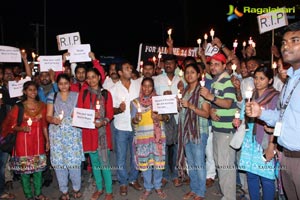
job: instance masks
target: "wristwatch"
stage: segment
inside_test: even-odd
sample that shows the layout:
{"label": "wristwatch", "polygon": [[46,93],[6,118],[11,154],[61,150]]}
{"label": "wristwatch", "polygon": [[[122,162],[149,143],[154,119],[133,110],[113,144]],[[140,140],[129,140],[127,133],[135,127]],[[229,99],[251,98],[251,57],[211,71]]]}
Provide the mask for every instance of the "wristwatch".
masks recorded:
{"label": "wristwatch", "polygon": [[221,46],[221,49],[225,48],[227,46],[223,43]]}

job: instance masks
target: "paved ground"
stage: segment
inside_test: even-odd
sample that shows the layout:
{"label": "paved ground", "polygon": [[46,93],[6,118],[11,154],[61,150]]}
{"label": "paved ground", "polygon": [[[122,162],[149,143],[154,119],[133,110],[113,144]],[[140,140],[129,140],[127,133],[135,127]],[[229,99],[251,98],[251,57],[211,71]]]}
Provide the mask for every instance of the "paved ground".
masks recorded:
{"label": "paved ground", "polygon": [[[181,200],[183,195],[189,191],[189,186],[185,185],[180,187],[176,187],[170,182],[165,186],[164,190],[167,194],[167,200]],[[93,181],[90,175],[91,174],[84,170],[82,188],[81,192],[83,193],[82,200],[89,200],[92,194],[95,190],[95,185],[94,187],[92,183]],[[141,195],[142,191],[137,191],[130,187],[129,186],[128,195],[124,197],[119,195],[119,187],[118,183],[114,183],[113,187],[114,199],[117,200],[138,200],[139,196]],[[58,200],[60,195],[56,178],[49,187],[43,187],[43,193],[52,200]],[[218,184],[216,181],[213,187],[207,189],[206,198],[208,200],[217,200],[221,199],[220,195],[216,194],[218,190]],[[23,193],[22,188],[19,181],[14,181],[13,186],[14,188],[10,192],[14,193],[17,197],[16,200],[25,200]],[[148,199],[151,200],[159,200],[158,196],[153,192]],[[103,194],[99,200],[103,200],[104,196]]]}

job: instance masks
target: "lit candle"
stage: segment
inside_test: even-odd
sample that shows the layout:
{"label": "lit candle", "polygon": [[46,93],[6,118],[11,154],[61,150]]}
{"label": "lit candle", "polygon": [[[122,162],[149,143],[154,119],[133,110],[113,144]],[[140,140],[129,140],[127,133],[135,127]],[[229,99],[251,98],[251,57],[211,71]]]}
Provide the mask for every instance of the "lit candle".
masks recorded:
{"label": "lit candle", "polygon": [[204,39],[207,40],[208,38],[208,36],[205,32]]}
{"label": "lit candle", "polygon": [[64,116],[64,112],[63,109],[59,115],[59,119],[62,120]]}
{"label": "lit candle", "polygon": [[27,121],[27,125],[30,127],[32,125],[32,121],[30,117]]}
{"label": "lit candle", "polygon": [[246,41],[244,41],[243,44],[243,48],[247,47],[246,46]]}
{"label": "lit candle", "polygon": [[197,39],[197,42],[199,46],[199,51],[201,47],[201,39],[199,39],[201,38]]}
{"label": "lit candle", "polygon": [[235,118],[239,119],[240,117],[240,113],[237,109],[235,113]]}
{"label": "lit candle", "polygon": [[33,62],[35,59],[36,55],[33,51],[32,54]]}
{"label": "lit candle", "polygon": [[177,95],[178,99],[181,99],[182,98],[182,94],[181,93],[179,89]]}
{"label": "lit candle", "polygon": [[212,41],[215,33],[215,32],[212,28],[210,31],[210,35],[212,39]]}
{"label": "lit candle", "polygon": [[255,48],[256,47],[256,43],[254,42],[252,42],[252,47]]}
{"label": "lit candle", "polygon": [[2,93],[0,93],[0,99],[4,98],[3,97]]}
{"label": "lit candle", "polygon": [[238,45],[237,39],[235,39],[234,43],[233,41],[234,54],[236,51],[236,49]]}
{"label": "lit candle", "polygon": [[275,69],[277,68],[277,63],[275,61],[272,65],[272,68]]}
{"label": "lit candle", "polygon": [[25,49],[22,49],[21,52],[24,53],[25,53]]}
{"label": "lit candle", "polygon": [[98,99],[96,102],[96,109],[99,110],[100,110],[100,101]]}
{"label": "lit candle", "polygon": [[234,74],[237,67],[236,64],[232,64],[231,68],[232,68],[233,72]]}
{"label": "lit candle", "polygon": [[248,100],[249,103],[252,97],[252,94],[253,92],[251,88],[249,88],[249,89],[245,91],[245,96]]}
{"label": "lit candle", "polygon": [[160,61],[162,57],[161,51],[160,53],[159,51],[158,58],[158,64],[156,65],[160,66]]}
{"label": "lit candle", "polygon": [[205,85],[205,79],[204,78],[205,76],[203,72],[202,77],[200,83],[201,87],[204,87]]}
{"label": "lit candle", "polygon": [[143,66],[143,61],[140,61],[140,71],[142,74]]}
{"label": "lit candle", "polygon": [[168,31],[169,39],[171,39],[172,30],[171,27]]}
{"label": "lit candle", "polygon": [[168,81],[168,85],[170,89],[171,87],[172,83],[169,79]]}
{"label": "lit candle", "polygon": [[141,108],[140,104],[141,103],[137,102],[137,111],[139,115],[138,114],[138,118],[139,122],[141,119],[141,115],[140,115],[142,111]]}
{"label": "lit candle", "polygon": [[253,42],[253,41],[251,36],[248,41],[248,43],[251,47]]}
{"label": "lit candle", "polygon": [[180,69],[179,73],[178,74],[181,79],[183,75],[184,74],[182,70]]}

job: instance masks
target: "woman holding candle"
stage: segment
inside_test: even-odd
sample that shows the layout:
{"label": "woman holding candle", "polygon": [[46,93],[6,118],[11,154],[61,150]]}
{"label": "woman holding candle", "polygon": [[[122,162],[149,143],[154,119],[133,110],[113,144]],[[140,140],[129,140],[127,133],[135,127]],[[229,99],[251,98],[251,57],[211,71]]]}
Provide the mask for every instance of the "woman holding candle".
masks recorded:
{"label": "woman holding candle", "polygon": [[179,113],[178,132],[178,146],[177,163],[179,174],[182,178],[185,174],[183,170],[187,168],[185,164],[187,160],[190,182],[190,191],[184,195],[183,199],[188,199],[192,198],[195,200],[200,200],[204,199],[206,190],[206,172],[205,153],[209,131],[208,116],[209,118],[210,105],[200,94],[201,87],[199,82],[200,74],[200,70],[195,62],[187,65],[184,74],[187,85],[183,92],[183,97],[180,101],[182,106]]}
{"label": "woman holding candle", "polygon": [[84,161],[84,157],[82,145],[82,138],[81,129],[72,126],[72,113],[77,104],[78,94],[77,92],[71,92],[70,89],[71,84],[69,75],[63,73],[57,76],[57,81],[59,92],[50,94],[47,100],[47,120],[49,123],[49,134],[51,150],[50,159],[58,181],[59,189],[62,193],[60,199],[65,200],[70,198],[68,191],[68,180],[71,179],[73,190],[73,198],[79,198],[83,195],[80,193],[81,185],[81,162]]}
{"label": "woman holding candle", "polygon": [[[140,92],[139,97],[131,101],[131,106],[130,106],[132,122],[135,134],[134,141],[135,159],[138,169],[143,172],[144,182],[144,186],[145,190],[139,199],[143,200],[147,199],[150,194],[152,189],[154,188],[160,199],[164,199],[167,197],[161,188],[162,184],[162,178],[163,170],[165,166],[165,151],[166,141],[165,134],[163,128],[163,121],[167,121],[170,117],[167,115],[161,115],[153,111],[152,102],[152,97],[157,95],[154,88],[154,82],[152,78],[147,77],[142,80]],[[151,180],[153,175],[153,181]]]}
{"label": "woman holding candle", "polygon": [[[275,156],[274,152],[276,148],[273,142],[274,136],[266,131],[266,124],[257,118],[246,118],[246,122],[248,125],[249,129],[246,133],[242,146],[239,164],[239,169],[246,171],[249,193],[251,199],[260,199],[260,184],[262,187],[263,199],[275,199]],[[279,98],[279,92],[274,89],[272,85],[273,79],[273,72],[271,68],[267,66],[259,66],[254,73],[254,82],[255,88],[252,97],[252,101],[258,102],[260,106],[266,109],[275,109]],[[266,158],[262,158],[264,154]]]}
{"label": "woman holding candle", "polygon": [[82,139],[84,152],[89,154],[91,160],[94,178],[96,183],[97,191],[94,192],[90,200],[98,200],[103,193],[103,184],[102,180],[104,180],[106,193],[105,200],[113,199],[112,190],[112,178],[109,160],[110,150],[112,150],[111,132],[110,123],[113,117],[113,109],[112,98],[111,93],[107,90],[103,89],[101,83],[102,78],[99,72],[96,68],[91,68],[86,71],[86,73],[88,88],[80,92],[78,100],[78,108],[93,109],[95,110],[95,129],[90,129],[82,128]]}
{"label": "woman holding candle", "polygon": [[[49,151],[49,143],[46,118],[46,105],[39,100],[37,93],[38,85],[32,81],[24,82],[23,89],[23,100],[19,103],[23,104],[24,109],[23,120],[20,126],[17,125],[17,118],[19,109],[17,105],[15,105],[6,117],[2,124],[2,133],[4,136],[13,131],[17,131],[17,135],[15,147],[12,153],[12,157],[10,162],[10,166],[13,171],[18,174],[21,174],[21,182],[24,194],[26,199],[34,200],[41,199],[46,200],[47,198],[41,193],[42,185],[42,172],[46,166],[46,151]],[[33,176],[34,196],[32,192],[31,173]]]}

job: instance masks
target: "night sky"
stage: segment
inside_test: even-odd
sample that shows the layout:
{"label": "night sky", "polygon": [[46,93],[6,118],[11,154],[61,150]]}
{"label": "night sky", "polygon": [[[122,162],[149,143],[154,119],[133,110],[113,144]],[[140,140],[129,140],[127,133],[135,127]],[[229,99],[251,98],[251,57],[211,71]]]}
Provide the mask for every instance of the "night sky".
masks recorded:
{"label": "night sky", "polygon": [[[135,64],[138,57],[139,44],[141,43],[166,46],[167,30],[173,28],[172,38],[174,39],[174,47],[190,47],[197,46],[196,40],[200,37],[203,39],[204,32],[208,34],[212,27],[215,31],[215,36],[219,37],[228,46],[232,46],[234,39],[238,39],[240,49],[242,46],[242,42],[252,36],[257,45],[257,51],[264,59],[268,59],[271,42],[271,32],[260,34],[259,35],[256,14],[245,14],[240,19],[235,19],[230,22],[227,21],[227,14],[230,4],[235,6],[240,10],[246,5],[255,7],[280,6],[296,6],[296,13],[294,19],[289,19],[289,23],[300,20],[299,15],[300,11],[299,0],[247,0],[243,1],[231,0],[224,1],[210,0],[206,2],[198,0],[164,0],[140,1],[137,5],[131,1],[117,1],[111,0],[99,1],[83,0],[85,1],[55,0],[28,0],[24,1],[16,0],[1,1],[0,12],[0,21],[1,25],[0,40],[0,44],[24,48],[29,52],[33,51],[37,52],[37,43],[40,55],[59,55],[65,52],[57,50],[56,35],[75,32],[80,32],[81,44],[90,44],[97,57],[104,56],[114,56],[129,59]],[[44,8],[46,8],[46,49],[44,45]],[[39,40],[36,42],[36,24],[39,24]],[[279,43],[280,39],[276,37],[274,42]]]}

